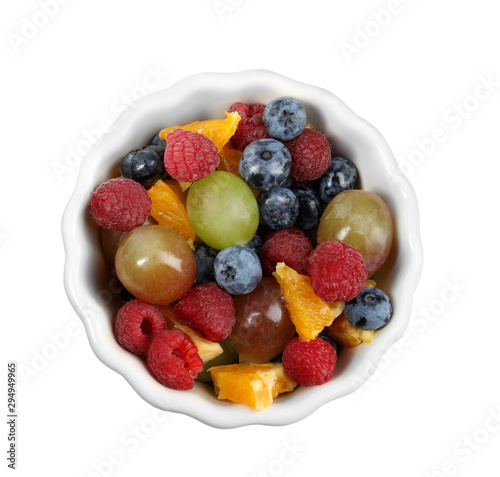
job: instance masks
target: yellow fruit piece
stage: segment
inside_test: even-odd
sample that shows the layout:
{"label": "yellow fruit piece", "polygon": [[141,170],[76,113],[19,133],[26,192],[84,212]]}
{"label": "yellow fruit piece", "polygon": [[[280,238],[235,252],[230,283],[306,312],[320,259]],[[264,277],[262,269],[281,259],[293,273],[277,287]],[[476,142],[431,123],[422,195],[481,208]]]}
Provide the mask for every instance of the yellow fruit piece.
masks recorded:
{"label": "yellow fruit piece", "polygon": [[157,306],[165,318],[166,320],[167,328],[171,330],[179,330],[189,336],[195,344],[198,349],[198,353],[205,364],[223,353],[223,349],[221,345],[206,339],[190,327],[181,323],[175,318],[174,305],[168,305],[166,306]]}
{"label": "yellow fruit piece", "polygon": [[[355,327],[348,321],[343,312],[344,308],[343,305],[338,318],[329,326],[325,328],[324,332],[340,345],[348,348],[357,346],[364,342],[368,343],[372,341],[375,334],[375,330],[361,330]],[[365,284],[366,287],[376,287],[376,282],[372,279],[368,279]]]}
{"label": "yellow fruit piece", "polygon": [[227,143],[221,150],[218,154],[220,159],[220,163],[216,170],[229,172],[236,175],[240,178],[239,169],[239,164],[242,154],[242,152],[236,149],[231,148]]}
{"label": "yellow fruit piece", "polygon": [[357,346],[364,342],[368,343],[372,341],[375,335],[375,330],[362,330],[355,327],[347,320],[343,312],[331,325],[325,329],[325,333],[340,345],[346,348],[349,348]]}
{"label": "yellow fruit piece", "polygon": [[326,303],[330,309],[330,311],[332,315],[332,322],[343,312],[345,307],[345,303],[343,302],[326,302]]}
{"label": "yellow fruit piece", "polygon": [[162,130],[159,134],[162,139],[165,139],[168,133],[176,129],[181,129],[199,133],[204,135],[212,139],[219,152],[234,134],[241,118],[237,112],[233,112],[229,113],[224,111],[226,118],[222,119],[216,119],[197,121],[182,126],[178,125],[171,127]]}
{"label": "yellow fruit piece", "polygon": [[280,261],[276,266],[276,270],[273,274],[280,284],[292,321],[300,338],[307,341],[315,339],[320,332],[327,326],[329,326],[337,315],[332,314],[331,306],[337,311],[337,307],[330,304],[330,306],[314,293],[309,277],[300,274]]}
{"label": "yellow fruit piece", "polygon": [[165,182],[160,180],[153,185],[148,191],[148,193],[152,201],[151,208],[151,215],[159,224],[168,228],[176,232],[184,238],[189,244],[192,249],[196,233],[189,220],[186,209],[182,201],[171,186]]}
{"label": "yellow fruit piece", "polygon": [[245,404],[259,411],[267,408],[280,393],[292,391],[297,385],[285,372],[281,363],[267,363],[265,364],[236,364],[219,366],[213,367],[209,370],[211,374],[218,399],[226,399],[238,403]]}
{"label": "yellow fruit piece", "polygon": [[182,191],[184,192],[189,189],[189,188],[192,184],[192,182],[189,182],[177,181]]}

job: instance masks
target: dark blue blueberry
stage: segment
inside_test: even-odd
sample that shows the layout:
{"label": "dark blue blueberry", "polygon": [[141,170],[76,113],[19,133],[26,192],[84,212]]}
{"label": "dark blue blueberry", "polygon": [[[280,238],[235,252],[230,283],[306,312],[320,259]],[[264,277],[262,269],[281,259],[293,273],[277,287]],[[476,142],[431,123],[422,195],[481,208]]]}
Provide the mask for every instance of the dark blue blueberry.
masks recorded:
{"label": "dark blue blueberry", "polygon": [[261,193],[260,193],[257,199],[259,210],[259,220],[261,225],[273,230],[280,230],[288,228],[294,225],[299,213],[299,201],[296,195],[289,189],[282,187],[277,187]]}
{"label": "dark blue blueberry", "polygon": [[155,135],[151,141],[150,145],[157,145],[166,148],[166,142],[165,140],[160,138],[159,133]]}
{"label": "dark blue blueberry", "polygon": [[261,238],[256,234],[245,246],[249,248],[254,251],[257,255],[260,255],[263,243]]}
{"label": "dark blue blueberry", "polygon": [[346,303],[344,312],[346,317],[351,324],[356,327],[363,330],[375,330],[380,328],[387,324],[392,315],[392,306],[389,297],[382,291],[375,287],[365,287],[358,296]]}
{"label": "dark blue blueberry", "polygon": [[281,140],[290,140],[298,136],[305,128],[307,121],[306,111],[302,104],[296,99],[289,97],[281,97],[270,102],[266,107],[263,113],[263,124],[266,130],[271,137]]}
{"label": "dark blue blueberry", "polygon": [[294,182],[292,178],[290,177],[288,177],[281,185],[281,187],[291,188],[293,186]]}
{"label": "dark blue blueberry", "polygon": [[306,187],[292,187],[291,190],[297,197],[299,201],[299,212],[298,217],[294,225],[298,228],[304,231],[308,231],[313,229],[318,226],[322,213],[322,203],[319,195],[311,189]]}
{"label": "dark blue blueberry", "polygon": [[239,164],[239,171],[241,176],[245,182],[255,189],[263,191],[268,190],[279,185],[286,180],[290,172],[291,160],[291,156],[287,147],[282,143],[274,139],[267,138],[254,141],[245,148]]}
{"label": "dark blue blueberry", "polygon": [[196,248],[194,253],[196,262],[196,283],[201,284],[210,282],[215,280],[214,273],[214,265],[215,259],[219,251],[211,247],[204,243],[200,243]]}
{"label": "dark blue blueberry", "polygon": [[338,352],[338,346],[336,342],[324,332],[320,332],[318,336],[316,337],[322,339],[332,345],[332,346],[335,350],[337,354]]}
{"label": "dark blue blueberry", "polygon": [[353,189],[358,176],[358,172],[354,164],[349,159],[342,157],[333,157],[330,166],[326,172],[319,180],[319,192],[323,201],[327,204],[337,195],[343,191]]}
{"label": "dark blue blueberry", "polygon": [[231,294],[236,295],[240,295],[247,294],[254,290],[262,278],[262,270],[259,258],[255,252],[246,246],[240,245],[235,245],[224,249],[219,252],[215,260],[214,266],[215,272],[215,279],[219,286]]}
{"label": "dark blue blueberry", "polygon": [[155,184],[159,179],[164,179],[167,175],[164,165],[164,157],[165,147],[154,145],[150,145],[141,149],[132,151],[127,154],[123,160],[121,166],[121,172],[124,177],[135,181],[148,188]]}

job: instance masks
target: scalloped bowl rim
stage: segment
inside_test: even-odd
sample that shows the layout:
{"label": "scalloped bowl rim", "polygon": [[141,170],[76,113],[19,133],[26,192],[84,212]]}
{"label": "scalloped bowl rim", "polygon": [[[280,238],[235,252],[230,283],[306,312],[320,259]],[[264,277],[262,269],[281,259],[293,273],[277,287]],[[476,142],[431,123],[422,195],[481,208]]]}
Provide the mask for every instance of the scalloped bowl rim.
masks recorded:
{"label": "scalloped bowl rim", "polygon": [[[154,406],[166,411],[182,413],[217,428],[233,428],[252,424],[285,425],[301,420],[326,403],[353,392],[371,377],[385,352],[402,337],[409,323],[413,297],[422,270],[423,254],[419,228],[418,204],[412,186],[402,173],[390,148],[378,130],[354,113],[335,95],[324,89],[296,81],[268,70],[248,70],[230,73],[202,73],[188,77],[163,90],[146,95],[135,102],[117,118],[111,127],[91,148],[82,162],[74,191],[64,211],[62,229],[65,252],[64,285],[71,304],[82,320],[93,351],[103,363],[123,376],[141,397]],[[367,189],[382,196],[389,204],[395,220],[397,242],[396,281],[393,285],[394,315],[389,325],[378,332],[373,342],[352,349],[345,372],[324,385],[312,388],[300,387],[292,393],[281,396],[266,410],[257,412],[246,406],[217,400],[204,384],[196,383],[194,391],[173,391],[161,385],[147,372],[143,362],[118,346],[112,335],[111,316],[106,306],[96,294],[90,258],[96,254],[95,238],[89,237],[87,217],[89,195],[99,183],[110,177],[111,168],[129,150],[139,147],[154,135],[155,125],[159,131],[161,114],[168,111],[176,125],[200,118],[195,111],[205,108],[205,114],[217,107],[220,115],[220,100],[227,97],[224,106],[236,100],[268,101],[278,96],[295,96],[301,100],[328,132],[334,128],[338,137],[354,155],[357,151],[369,153],[373,165],[362,156],[361,178],[365,167],[372,186]],[[189,98],[199,101],[195,104],[189,103]]]}

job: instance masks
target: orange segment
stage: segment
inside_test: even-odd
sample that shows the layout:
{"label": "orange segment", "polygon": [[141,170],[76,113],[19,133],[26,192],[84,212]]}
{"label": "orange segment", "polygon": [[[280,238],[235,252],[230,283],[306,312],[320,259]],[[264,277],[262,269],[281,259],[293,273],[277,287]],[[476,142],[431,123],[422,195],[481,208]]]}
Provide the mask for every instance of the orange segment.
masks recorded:
{"label": "orange segment", "polygon": [[148,191],[148,193],[152,201],[151,208],[151,216],[157,221],[159,225],[165,226],[181,235],[189,244],[193,249],[193,243],[196,235],[194,229],[189,221],[185,206],[172,187],[165,182],[160,180],[153,185]]}
{"label": "orange segment", "polygon": [[180,183],[180,182],[174,179],[165,179],[162,181],[166,184],[173,190],[184,206],[186,206],[186,202],[187,198],[185,192],[185,191],[181,185],[185,183]]}
{"label": "orange segment", "polygon": [[220,159],[220,165],[216,168],[220,171],[224,171],[229,172],[236,175],[240,178],[239,169],[239,164],[242,154],[242,152],[236,149],[231,148],[227,143],[221,150],[218,154]]}
{"label": "orange segment", "polygon": [[159,134],[162,139],[165,139],[168,133],[176,129],[180,129],[187,130],[203,134],[213,140],[219,152],[234,134],[241,118],[237,112],[233,112],[229,113],[224,111],[226,118],[222,119],[215,119],[200,121],[196,121],[182,126],[178,125],[171,127],[162,130]]}
{"label": "orange segment", "polygon": [[204,338],[196,331],[190,327],[179,322],[175,316],[174,305],[167,305],[165,306],[157,306],[165,318],[166,320],[167,328],[171,330],[180,330],[191,338],[198,350],[198,353],[203,361],[205,363],[220,355],[223,351],[222,346],[218,343],[213,342]]}
{"label": "orange segment", "polygon": [[280,284],[293,323],[300,338],[308,341],[316,338],[325,327],[330,325],[335,318],[343,310],[343,304],[333,303],[329,304],[325,302],[314,293],[309,277],[301,275],[280,261],[276,266],[276,270],[273,274]]}
{"label": "orange segment", "polygon": [[259,411],[261,411],[270,405],[275,397],[280,393],[292,391],[297,385],[285,372],[281,363],[268,363],[264,364],[254,364],[242,365],[238,364],[218,366],[210,368],[210,372],[213,380],[215,389],[218,399],[227,399],[234,402],[245,404]]}

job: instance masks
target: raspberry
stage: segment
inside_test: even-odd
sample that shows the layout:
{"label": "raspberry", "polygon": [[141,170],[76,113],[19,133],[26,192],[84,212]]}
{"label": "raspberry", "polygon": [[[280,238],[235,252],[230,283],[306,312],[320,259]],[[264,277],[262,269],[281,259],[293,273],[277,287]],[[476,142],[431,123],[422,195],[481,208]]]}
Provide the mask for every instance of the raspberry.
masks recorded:
{"label": "raspberry", "polygon": [[161,312],[153,305],[135,299],[130,301],[121,307],[117,314],[114,326],[114,331],[117,341],[122,347],[135,354],[140,355],[146,355],[150,344],[154,336],[166,329],[166,322]]}
{"label": "raspberry", "polygon": [[293,227],[274,233],[263,245],[260,256],[263,271],[265,275],[270,275],[274,272],[277,262],[283,262],[301,274],[307,274],[307,259],[313,248],[310,240],[304,232]]}
{"label": "raspberry", "polygon": [[231,143],[234,148],[243,151],[247,145],[257,140],[270,137],[264,127],[262,119],[262,115],[266,106],[262,104],[247,104],[240,102],[236,102],[229,108],[229,112],[237,111],[241,118],[235,133],[231,138]]}
{"label": "raspberry", "polygon": [[299,136],[285,143],[291,154],[292,160],[290,176],[297,181],[306,181],[318,179],[327,171],[331,161],[331,153],[329,144],[325,136],[318,131],[306,128]]}
{"label": "raspberry", "polygon": [[164,162],[166,171],[176,180],[188,182],[193,182],[206,176],[215,171],[220,161],[217,149],[213,141],[209,138],[199,133],[180,129],[176,129],[168,133],[166,138],[167,144],[165,151]]}
{"label": "raspberry", "polygon": [[91,198],[91,213],[94,220],[98,225],[107,229],[127,232],[139,226],[143,225],[149,215],[151,206],[151,200],[145,188],[138,183],[130,179],[120,178],[115,178],[102,183],[94,192]]}
{"label": "raspberry", "polygon": [[157,381],[170,388],[180,390],[187,390],[192,388],[194,384],[194,379],[203,368],[204,364],[193,341],[186,335],[178,330],[166,330],[155,336],[149,348],[147,358],[147,364],[151,372]]}
{"label": "raspberry", "polygon": [[183,295],[175,307],[175,313],[178,320],[182,323],[190,326],[209,340],[216,342],[223,341],[230,333],[235,321],[235,311],[233,301],[231,295],[222,289],[214,282],[210,282],[204,284],[196,285]]}
{"label": "raspberry", "polygon": [[311,386],[324,384],[330,380],[334,372],[337,358],[337,353],[331,344],[320,338],[307,341],[294,337],[286,346],[283,352],[282,361],[286,373],[295,381],[299,384],[305,386]]}
{"label": "raspberry", "polygon": [[342,242],[328,241],[319,245],[310,255],[308,261],[308,269],[314,291],[319,297],[326,301],[343,302],[349,301],[358,295],[364,287],[367,277],[366,264],[360,252],[350,245]]}

